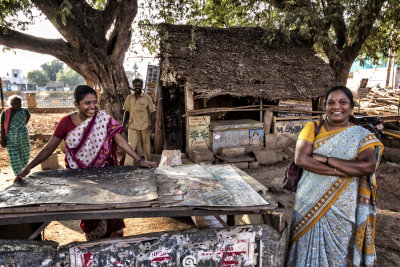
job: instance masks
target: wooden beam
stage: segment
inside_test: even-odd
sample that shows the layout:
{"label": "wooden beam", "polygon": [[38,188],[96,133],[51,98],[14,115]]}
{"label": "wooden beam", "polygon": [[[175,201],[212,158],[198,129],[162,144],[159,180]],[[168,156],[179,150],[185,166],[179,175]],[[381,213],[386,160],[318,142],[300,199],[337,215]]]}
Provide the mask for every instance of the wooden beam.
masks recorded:
{"label": "wooden beam", "polygon": [[33,233],[32,234],[28,239],[29,240],[34,240],[48,225],[52,222],[50,221],[45,221],[47,222],[43,222],[43,224]]}
{"label": "wooden beam", "polygon": [[323,114],[326,112],[324,111],[313,111],[300,109],[296,109],[288,107],[270,106],[272,107],[267,107],[259,108],[261,107],[253,108],[233,107],[217,108],[213,108],[197,110],[187,111],[187,113],[181,116],[184,117],[202,115],[214,113],[231,112],[238,112],[238,111],[242,112],[247,111],[245,112],[252,111],[262,111],[267,110],[280,112],[285,113],[285,112],[290,113],[306,113],[319,114]]}

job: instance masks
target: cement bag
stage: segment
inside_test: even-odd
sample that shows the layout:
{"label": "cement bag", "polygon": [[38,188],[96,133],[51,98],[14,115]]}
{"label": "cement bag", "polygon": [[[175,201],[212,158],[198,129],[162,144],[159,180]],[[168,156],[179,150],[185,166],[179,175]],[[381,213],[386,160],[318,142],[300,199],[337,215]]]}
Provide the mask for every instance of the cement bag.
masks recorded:
{"label": "cement bag", "polygon": [[181,157],[181,153],[180,150],[163,150],[162,153],[161,159],[159,165],[159,167],[164,167],[173,166],[182,165]]}
{"label": "cement bag", "polygon": [[[191,217],[197,228],[201,229],[214,228],[212,229],[219,228],[224,228],[225,226],[214,217],[216,216],[191,216]],[[227,222],[227,215],[219,215],[222,220],[226,222]]]}

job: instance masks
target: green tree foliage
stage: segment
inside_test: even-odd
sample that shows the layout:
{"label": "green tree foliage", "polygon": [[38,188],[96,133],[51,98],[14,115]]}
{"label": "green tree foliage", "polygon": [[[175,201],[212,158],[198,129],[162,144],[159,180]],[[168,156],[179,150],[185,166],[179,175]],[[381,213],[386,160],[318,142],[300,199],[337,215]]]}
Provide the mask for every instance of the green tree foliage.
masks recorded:
{"label": "green tree foliage", "polygon": [[271,34],[264,40],[268,43],[288,41],[299,36],[310,40],[315,44],[316,51],[327,59],[335,76],[336,83],[345,84],[353,61],[358,55],[362,47],[370,34],[379,31],[383,33],[388,30],[387,25],[382,28],[379,27],[380,23],[387,14],[390,5],[399,6],[399,0],[318,0],[314,1],[306,0],[267,0],[263,1],[255,0],[207,0],[203,1],[187,0],[174,1],[170,0],[151,0],[143,3],[141,8],[145,10],[141,15],[141,26],[143,34],[143,44],[148,46],[150,51],[154,51],[153,40],[148,30],[151,24],[164,22],[169,23],[188,23],[193,25],[222,27],[235,26],[260,26],[270,30]]}
{"label": "green tree foliage", "polygon": [[41,67],[47,74],[48,78],[52,81],[56,81],[58,72],[63,69],[64,63],[58,60],[53,60],[52,62],[43,64],[42,63]]}
{"label": "green tree foliage", "polygon": [[29,84],[33,84],[39,86],[46,86],[47,82],[49,81],[49,79],[46,73],[42,70],[34,70],[27,73],[27,80]]}
{"label": "green tree foliage", "polygon": [[361,50],[359,57],[364,58],[368,57],[373,59],[376,64],[380,59],[387,59],[389,55],[390,50],[397,58],[396,63],[400,65],[400,2],[397,0],[389,0],[391,1],[386,1],[383,7],[384,12],[384,16],[380,17],[364,45]]}
{"label": "green tree foliage", "polygon": [[75,86],[83,84],[85,84],[84,78],[76,72],[70,68],[68,67],[64,69],[59,71],[57,74],[57,82],[63,82],[65,86]]}

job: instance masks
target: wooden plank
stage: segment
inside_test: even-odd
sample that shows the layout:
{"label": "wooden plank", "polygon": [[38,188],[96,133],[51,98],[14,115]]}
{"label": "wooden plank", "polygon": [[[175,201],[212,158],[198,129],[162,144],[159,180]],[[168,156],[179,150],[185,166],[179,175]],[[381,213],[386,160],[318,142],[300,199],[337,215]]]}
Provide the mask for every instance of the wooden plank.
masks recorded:
{"label": "wooden plank", "polygon": [[233,203],[241,203],[237,206],[247,206],[264,205],[269,204],[259,194],[255,192],[253,188],[246,182],[240,174],[236,172],[235,168],[229,165],[208,165],[203,167],[214,176],[217,180],[223,184],[230,194],[234,196],[235,202]]}
{"label": "wooden plank", "polygon": [[43,222],[43,224],[27,239],[29,240],[34,240],[48,225],[52,222],[50,221],[46,221],[48,222]]}
{"label": "wooden plank", "polygon": [[400,104],[398,102],[394,101],[392,101],[384,99],[381,99],[377,98],[379,99],[374,99],[375,101],[388,104],[393,105],[399,107],[400,107]]}
{"label": "wooden plank", "polygon": [[295,117],[278,117],[274,116],[273,119],[274,123],[275,121],[279,121],[296,120],[307,120],[318,119],[321,117],[319,116],[311,116]]}
{"label": "wooden plank", "polygon": [[156,204],[161,203],[158,200],[156,201],[141,202],[129,203],[102,204],[85,205],[81,204],[67,205],[69,204],[58,204],[54,205],[54,204],[35,206],[25,206],[8,208],[4,208],[0,209],[0,214],[27,213],[45,212],[60,211],[71,211],[76,210],[80,211],[87,210],[102,210],[120,208],[133,208],[150,207]]}
{"label": "wooden plank", "polygon": [[232,156],[228,156],[216,155],[216,158],[224,162],[230,163],[243,162],[248,162],[255,161],[255,158],[251,156],[247,155]]}
{"label": "wooden plank", "polygon": [[395,121],[400,120],[400,115],[389,115],[385,116],[379,116],[385,121]]}
{"label": "wooden plank", "polygon": [[4,225],[24,223],[28,223],[48,221],[72,220],[99,219],[133,218],[160,217],[177,217],[198,216],[219,215],[254,214],[262,213],[263,214],[268,214],[276,209],[276,206],[264,205],[266,206],[246,207],[183,207],[164,207],[129,209],[96,210],[69,211],[28,213],[4,214],[0,216],[0,225]]}
{"label": "wooden plank", "polygon": [[326,112],[324,111],[313,111],[291,107],[281,107],[274,105],[265,105],[261,108],[257,105],[254,105],[250,106],[235,107],[213,108],[204,109],[188,111],[187,110],[186,114],[182,115],[182,117],[193,116],[216,113],[227,112],[234,112],[241,111],[239,112],[256,111],[263,111],[267,110],[279,112],[298,113],[324,114]]}
{"label": "wooden plank", "polygon": [[[310,99],[280,99],[278,104],[279,106],[280,107],[298,109],[306,110],[309,111],[304,113],[300,113],[296,116],[311,116],[312,106],[312,100]],[[278,115],[280,117],[292,117],[297,115],[285,112],[279,112]]]}
{"label": "wooden plank", "polygon": [[231,167],[234,169],[240,176],[241,174],[242,179],[244,179],[256,192],[266,194],[269,189],[252,177],[245,172],[239,169],[234,166]]}

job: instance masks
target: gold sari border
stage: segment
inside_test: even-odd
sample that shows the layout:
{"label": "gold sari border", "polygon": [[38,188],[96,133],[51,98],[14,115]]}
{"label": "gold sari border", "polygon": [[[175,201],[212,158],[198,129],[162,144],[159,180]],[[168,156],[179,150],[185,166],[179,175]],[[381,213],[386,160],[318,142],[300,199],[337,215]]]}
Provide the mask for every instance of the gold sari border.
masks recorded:
{"label": "gold sari border", "polygon": [[293,230],[293,235],[289,244],[292,245],[302,236],[326,213],[341,194],[350,181],[351,180],[347,178],[339,177],[336,182],[332,185],[318,201],[303,217],[296,225]]}

